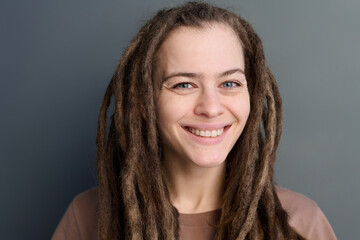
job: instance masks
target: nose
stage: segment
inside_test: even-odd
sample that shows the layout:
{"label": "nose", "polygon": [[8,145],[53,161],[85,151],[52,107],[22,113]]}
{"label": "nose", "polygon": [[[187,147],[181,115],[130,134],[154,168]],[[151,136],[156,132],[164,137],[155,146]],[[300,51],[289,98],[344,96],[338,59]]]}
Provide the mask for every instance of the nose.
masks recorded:
{"label": "nose", "polygon": [[224,111],[224,107],[222,103],[219,95],[216,89],[203,89],[203,90],[199,96],[195,108],[195,114],[203,116],[210,118],[212,118],[222,114]]}

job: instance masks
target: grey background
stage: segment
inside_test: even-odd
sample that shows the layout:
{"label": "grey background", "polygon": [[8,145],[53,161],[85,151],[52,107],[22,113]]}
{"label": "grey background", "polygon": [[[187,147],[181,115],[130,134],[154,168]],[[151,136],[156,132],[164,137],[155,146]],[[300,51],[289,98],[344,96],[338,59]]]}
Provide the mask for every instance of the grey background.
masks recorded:
{"label": "grey background", "polygon": [[[174,5],[184,1],[131,1],[65,0],[61,1],[47,0],[18,1],[0,0],[0,195],[0,239],[49,239],[67,206],[77,193],[96,185],[95,160],[95,140],[97,116],[104,91],[124,49],[142,24],[160,8]],[[360,185],[358,153],[359,147],[359,114],[360,66],[359,62],[360,50],[360,1],[354,0],[337,1],[333,0],[299,1],[277,0],[250,1],[211,1],[238,12],[253,25],[263,40],[268,62],[278,81],[284,104],[284,130],[278,157],[276,179],[280,185],[304,194],[316,201],[329,219],[339,239],[359,239],[360,231],[358,225],[360,194],[358,190]]]}

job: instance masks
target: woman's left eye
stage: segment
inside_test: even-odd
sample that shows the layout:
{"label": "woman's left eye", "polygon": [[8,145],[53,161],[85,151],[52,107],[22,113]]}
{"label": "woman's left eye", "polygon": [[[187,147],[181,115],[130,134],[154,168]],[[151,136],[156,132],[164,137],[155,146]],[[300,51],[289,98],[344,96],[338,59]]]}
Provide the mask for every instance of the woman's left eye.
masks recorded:
{"label": "woman's left eye", "polygon": [[222,84],[221,86],[225,88],[231,88],[240,86],[240,84],[236,82],[230,81],[229,81],[222,83]]}
{"label": "woman's left eye", "polygon": [[179,83],[174,86],[173,88],[178,88],[182,89],[191,88],[193,87],[190,83],[186,82],[182,82],[184,83]]}

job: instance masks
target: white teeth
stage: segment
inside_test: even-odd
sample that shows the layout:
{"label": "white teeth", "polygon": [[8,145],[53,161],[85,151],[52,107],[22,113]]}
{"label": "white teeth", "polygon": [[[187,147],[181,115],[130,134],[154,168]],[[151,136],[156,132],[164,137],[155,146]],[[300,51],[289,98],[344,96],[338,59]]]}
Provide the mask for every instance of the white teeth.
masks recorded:
{"label": "white teeth", "polygon": [[189,132],[190,132],[195,135],[203,137],[216,137],[222,135],[224,131],[224,128],[223,128],[216,130],[202,130],[191,128],[187,128]]}
{"label": "white teeth", "polygon": [[215,130],[214,129],[211,133],[211,137],[216,137],[217,135],[217,131]]}

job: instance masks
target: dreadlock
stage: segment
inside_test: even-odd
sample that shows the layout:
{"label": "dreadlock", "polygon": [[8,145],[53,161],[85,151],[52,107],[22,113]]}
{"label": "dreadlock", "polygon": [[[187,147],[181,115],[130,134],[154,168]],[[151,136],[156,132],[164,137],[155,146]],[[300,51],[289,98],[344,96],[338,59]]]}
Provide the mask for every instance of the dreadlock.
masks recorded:
{"label": "dreadlock", "polygon": [[[152,78],[156,65],[156,54],[161,44],[170,33],[180,26],[203,28],[205,24],[222,23],[232,28],[240,39],[245,55],[245,72],[249,87],[251,110],[248,120],[242,134],[229,154],[226,161],[227,166],[221,217],[217,229],[216,240],[229,239],[304,239],[288,223],[288,215],[282,207],[276,193],[273,178],[274,161],[281,134],[281,99],[275,79],[266,64],[262,44],[258,36],[247,22],[232,12],[205,3],[189,2],[182,6],[159,11],[139,32],[124,52],[117,69],[110,82],[103,100],[98,121],[97,150],[97,169],[99,185],[99,208],[98,231],[100,239],[130,239],[134,240],[151,239],[178,240],[179,225],[178,220],[179,212],[172,206],[161,168],[158,131],[156,124],[155,103],[160,84]],[[108,134],[106,132],[107,113],[113,96],[115,106]]]}

